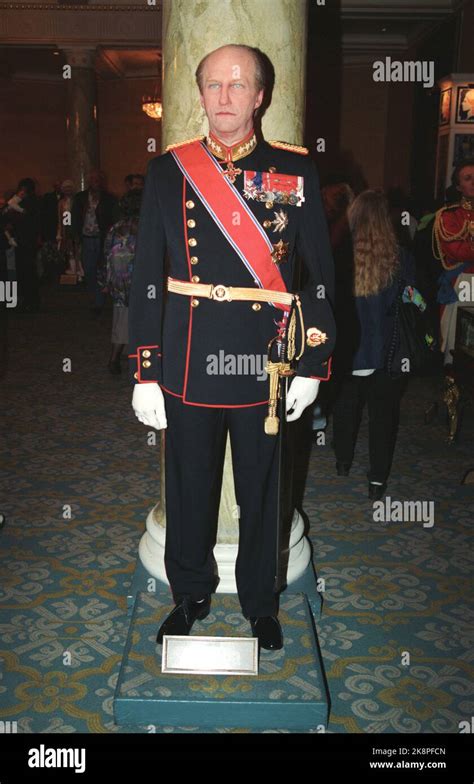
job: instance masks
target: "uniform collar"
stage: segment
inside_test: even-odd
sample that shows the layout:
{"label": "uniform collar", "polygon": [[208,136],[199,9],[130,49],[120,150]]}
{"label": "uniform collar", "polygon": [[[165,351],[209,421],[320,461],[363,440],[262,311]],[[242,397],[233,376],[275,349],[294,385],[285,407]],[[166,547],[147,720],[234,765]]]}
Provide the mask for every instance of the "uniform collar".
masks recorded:
{"label": "uniform collar", "polygon": [[240,141],[232,146],[228,147],[211,132],[206,138],[206,144],[210,151],[218,158],[227,162],[236,161],[250,154],[257,145],[257,140],[253,128],[249,134]]}
{"label": "uniform collar", "polygon": [[474,199],[469,199],[463,196],[461,199],[461,207],[466,210],[474,210]]}

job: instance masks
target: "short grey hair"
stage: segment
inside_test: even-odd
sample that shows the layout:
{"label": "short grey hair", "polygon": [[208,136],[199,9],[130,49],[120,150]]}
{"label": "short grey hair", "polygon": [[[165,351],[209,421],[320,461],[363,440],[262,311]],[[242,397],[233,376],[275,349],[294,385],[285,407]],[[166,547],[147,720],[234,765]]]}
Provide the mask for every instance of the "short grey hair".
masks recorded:
{"label": "short grey hair", "polygon": [[255,85],[258,92],[265,89],[266,83],[266,75],[265,62],[262,54],[259,49],[242,44],[229,44],[220,47],[204,56],[198,64],[195,74],[196,81],[201,94],[203,90],[202,80],[203,82],[203,70],[206,62],[209,57],[216,52],[226,48],[234,48],[243,50],[252,56],[255,64]]}

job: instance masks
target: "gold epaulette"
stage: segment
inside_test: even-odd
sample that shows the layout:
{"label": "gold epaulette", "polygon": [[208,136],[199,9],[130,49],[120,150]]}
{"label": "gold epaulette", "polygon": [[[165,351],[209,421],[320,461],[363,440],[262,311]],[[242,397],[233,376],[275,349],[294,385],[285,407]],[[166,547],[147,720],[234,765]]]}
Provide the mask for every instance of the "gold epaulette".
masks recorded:
{"label": "gold epaulette", "polygon": [[308,148],[302,146],[291,144],[277,140],[273,140],[268,142],[272,147],[285,150],[303,155],[308,155],[309,153]]}
{"label": "gold epaulette", "polygon": [[461,202],[455,202],[457,203],[452,203],[444,206],[437,210],[436,215],[443,213],[444,211],[453,209],[458,208],[461,206]]}
{"label": "gold epaulette", "polygon": [[190,144],[197,141],[201,141],[204,140],[205,136],[203,135],[199,135],[199,136],[176,143],[170,144],[167,146],[165,151],[167,152],[173,149],[186,145]]}
{"label": "gold epaulette", "polygon": [[451,270],[461,266],[463,262],[454,262],[447,264],[441,241],[450,242],[467,239],[468,235],[468,222],[465,220],[460,230],[456,232],[449,232],[443,224],[442,218],[443,212],[462,206],[460,202],[442,207],[436,212],[433,226],[432,243],[433,256],[440,261],[444,269]]}

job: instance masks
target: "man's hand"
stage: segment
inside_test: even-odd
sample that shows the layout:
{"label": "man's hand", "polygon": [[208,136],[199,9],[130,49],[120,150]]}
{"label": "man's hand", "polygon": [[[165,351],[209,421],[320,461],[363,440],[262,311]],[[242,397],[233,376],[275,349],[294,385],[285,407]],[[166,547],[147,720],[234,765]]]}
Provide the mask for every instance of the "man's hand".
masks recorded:
{"label": "man's hand", "polygon": [[135,384],[133,395],[132,406],[139,421],[158,430],[165,429],[167,425],[164,397],[159,385],[154,383]]}
{"label": "man's hand", "polygon": [[300,376],[295,376],[288,391],[286,401],[286,418],[288,422],[294,421],[300,418],[303,411],[314,402],[318,394],[320,381],[316,379],[313,379]]}

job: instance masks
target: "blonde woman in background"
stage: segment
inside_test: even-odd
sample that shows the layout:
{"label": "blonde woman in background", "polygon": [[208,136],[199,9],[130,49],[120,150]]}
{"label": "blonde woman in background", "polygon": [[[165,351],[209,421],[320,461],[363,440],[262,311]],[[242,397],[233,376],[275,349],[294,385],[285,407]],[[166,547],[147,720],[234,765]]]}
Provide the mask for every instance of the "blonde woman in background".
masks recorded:
{"label": "blonde woman in background", "polygon": [[349,475],[363,409],[367,402],[369,421],[369,447],[368,496],[375,501],[384,495],[391,467],[398,427],[400,404],[406,374],[389,375],[385,369],[388,350],[392,336],[395,317],[395,302],[401,278],[408,284],[414,284],[414,261],[410,253],[398,244],[386,198],[380,191],[366,190],[354,199],[347,212],[352,239],[352,260],[347,266],[348,281],[345,290],[346,294],[339,301],[336,293],[337,343],[335,351],[334,365],[337,388],[333,414],[333,431],[337,473],[341,475]]}

